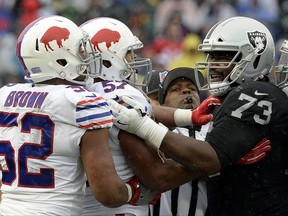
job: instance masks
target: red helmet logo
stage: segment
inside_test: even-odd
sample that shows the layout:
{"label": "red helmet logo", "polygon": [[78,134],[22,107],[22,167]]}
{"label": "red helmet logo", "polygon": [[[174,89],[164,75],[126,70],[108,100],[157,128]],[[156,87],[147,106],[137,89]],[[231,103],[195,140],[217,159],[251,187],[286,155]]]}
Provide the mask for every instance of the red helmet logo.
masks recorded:
{"label": "red helmet logo", "polygon": [[40,40],[41,43],[44,43],[46,51],[48,51],[48,48],[53,51],[55,50],[50,46],[50,44],[49,43],[55,40],[56,41],[59,48],[62,47],[63,47],[62,42],[62,40],[66,41],[69,37],[70,33],[67,28],[62,28],[55,26],[54,27],[50,27],[44,34]]}
{"label": "red helmet logo", "polygon": [[94,49],[99,51],[102,52],[98,45],[101,43],[105,42],[105,44],[108,50],[111,47],[112,43],[118,43],[121,37],[119,33],[120,32],[109,30],[111,29],[102,29],[99,31],[92,37],[91,42],[94,46]]}

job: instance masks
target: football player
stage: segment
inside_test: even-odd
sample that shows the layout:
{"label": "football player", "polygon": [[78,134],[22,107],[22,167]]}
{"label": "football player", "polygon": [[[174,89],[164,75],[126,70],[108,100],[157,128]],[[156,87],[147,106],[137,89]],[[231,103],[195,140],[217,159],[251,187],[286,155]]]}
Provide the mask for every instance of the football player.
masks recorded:
{"label": "football player", "polygon": [[[128,27],[123,23],[113,18],[103,17],[99,17],[88,21],[80,26],[84,31],[88,33],[91,39],[93,49],[100,51],[103,60],[102,71],[98,74],[94,84],[88,90],[99,93],[106,99],[112,99],[120,103],[128,106],[121,98],[127,96],[132,97],[143,106],[145,111],[151,116],[152,112],[151,107],[146,98],[137,88],[142,86],[145,90],[152,74],[152,68],[150,59],[140,58],[135,55],[135,51],[143,46],[142,42],[136,37],[132,33]],[[146,146],[144,141],[136,136],[128,133],[113,126],[109,131],[109,145],[118,175],[125,181],[139,185],[138,189],[139,199],[131,200],[130,205],[124,205],[118,208],[107,208],[100,203],[92,196],[90,186],[86,187],[86,192],[83,215],[114,215],[118,214],[133,215],[148,215],[148,204],[154,204],[159,198],[159,192],[169,190],[190,180],[190,172],[180,164],[170,161],[164,164],[154,147],[151,157],[145,159],[145,163],[135,165],[136,169],[133,169],[134,165],[128,162],[126,152],[131,151],[131,143],[137,143],[145,147],[144,151],[133,152],[129,157],[137,157],[146,154]],[[140,70],[146,71],[147,75],[141,84],[137,82],[135,73]],[[141,176],[140,180],[146,182],[153,187],[150,189],[143,185],[135,175],[135,170]],[[159,175],[165,177],[166,181],[163,185],[163,179],[158,179]],[[151,168],[159,170],[156,172],[151,172]],[[129,149],[128,151],[125,146]]]}
{"label": "football player", "polygon": [[[206,141],[201,141],[174,133],[159,125],[143,114],[142,109],[128,109],[110,100],[110,104],[116,117],[115,123],[122,129],[135,134],[148,141],[169,156],[193,171],[196,177],[209,176],[207,184],[208,200],[211,215],[284,215],[288,214],[287,159],[288,148],[286,141],[288,137],[287,112],[288,101],[285,93],[270,82],[268,76],[273,66],[275,52],[273,38],[268,29],[261,23],[251,18],[243,17],[233,17],[218,23],[210,29],[199,49],[207,54],[206,62],[198,63],[196,69],[208,69],[207,85],[198,85],[200,89],[208,90],[222,100],[222,105],[214,110],[213,117],[213,127],[206,137]],[[239,165],[235,162],[252,149],[263,137],[269,137],[271,144],[271,149],[263,159],[255,164],[248,166]],[[201,115],[207,113],[207,109],[201,110],[201,104],[197,110],[184,112],[180,110],[170,110],[170,115],[163,109],[160,114],[156,114],[158,120],[162,118],[171,123],[172,121],[178,125],[188,124],[192,120],[201,119]],[[133,100],[124,98],[128,104],[135,104]]]}
{"label": "football player", "polygon": [[[144,106],[146,111],[151,114],[151,108],[145,96],[137,89],[141,84],[137,85],[137,71],[147,72],[146,73],[148,78],[152,69],[151,61],[147,58],[141,58],[137,57],[135,52],[143,46],[142,42],[137,38],[125,24],[116,19],[107,17],[99,17],[88,21],[79,26],[90,35],[93,51],[97,51],[101,53],[103,63],[102,69],[95,80],[95,83],[88,90],[99,93],[106,99],[112,99],[123,104],[122,95],[128,95],[136,99]],[[84,201],[84,208],[83,215],[115,215],[119,214],[134,215],[148,215],[148,204],[154,197],[152,195],[159,196],[157,192],[151,192],[152,197],[142,197],[142,201],[133,200],[129,204],[116,208],[107,208],[93,196],[91,188],[88,184]],[[138,186],[140,183],[128,164],[122,151],[119,145],[119,128],[113,126],[109,131],[109,146],[118,175],[125,181],[132,182]],[[144,190],[144,184],[140,189]],[[148,199],[146,202],[143,198]],[[143,86],[146,86],[144,81]],[[148,189],[144,192],[149,192]]]}
{"label": "football player", "polygon": [[104,205],[111,207],[116,207],[124,204],[133,199],[132,187],[120,179],[116,172],[108,145],[108,128],[112,127],[113,119],[109,107],[103,97],[98,94],[88,91],[85,86],[92,82],[96,72],[89,69],[100,65],[100,52],[86,52],[85,48],[90,41],[87,35],[74,23],[68,19],[61,16],[40,17],[27,26],[22,32],[18,39],[16,53],[26,73],[27,83],[15,83],[9,84],[0,89],[0,120],[1,129],[0,162],[2,169],[2,188],[3,194],[0,209],[0,215],[81,215],[83,204],[78,200],[83,200],[84,196],[83,187],[88,177],[93,195]]}

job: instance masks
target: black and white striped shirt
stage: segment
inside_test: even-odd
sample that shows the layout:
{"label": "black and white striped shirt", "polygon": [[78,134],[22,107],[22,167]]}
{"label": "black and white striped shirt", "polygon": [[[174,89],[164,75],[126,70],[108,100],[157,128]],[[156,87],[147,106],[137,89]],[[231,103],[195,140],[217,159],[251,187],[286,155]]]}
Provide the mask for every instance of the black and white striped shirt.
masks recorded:
{"label": "black and white striped shirt", "polygon": [[[157,204],[153,206],[150,206],[150,211],[149,215],[152,216],[208,216],[207,205],[208,207],[206,188],[206,182],[198,180],[194,180],[185,184],[184,184],[179,187],[161,194],[161,197]],[[194,134],[190,134],[188,128],[182,128],[179,127],[172,131],[186,136],[190,136],[195,137],[200,140],[204,140],[207,132],[208,126],[202,126],[201,131],[197,131],[196,130]]]}

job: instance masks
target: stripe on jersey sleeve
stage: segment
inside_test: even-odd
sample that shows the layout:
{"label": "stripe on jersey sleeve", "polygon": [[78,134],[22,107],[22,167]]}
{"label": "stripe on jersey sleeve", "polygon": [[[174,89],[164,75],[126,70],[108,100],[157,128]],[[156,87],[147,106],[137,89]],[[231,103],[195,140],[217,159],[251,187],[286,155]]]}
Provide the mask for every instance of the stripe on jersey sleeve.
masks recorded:
{"label": "stripe on jersey sleeve", "polygon": [[78,102],[76,108],[76,121],[78,124],[80,128],[90,129],[95,128],[102,128],[111,127],[114,119],[108,105],[105,100],[101,97],[95,97],[95,98],[87,100],[83,100]]}

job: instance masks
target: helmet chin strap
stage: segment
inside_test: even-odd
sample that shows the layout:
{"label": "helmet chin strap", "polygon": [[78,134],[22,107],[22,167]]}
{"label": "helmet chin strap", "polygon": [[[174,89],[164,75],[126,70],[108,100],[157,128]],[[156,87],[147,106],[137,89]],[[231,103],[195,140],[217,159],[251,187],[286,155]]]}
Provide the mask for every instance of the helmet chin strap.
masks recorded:
{"label": "helmet chin strap", "polygon": [[91,77],[87,77],[85,84],[85,87],[88,88],[92,85],[93,85],[94,81],[95,80]]}

